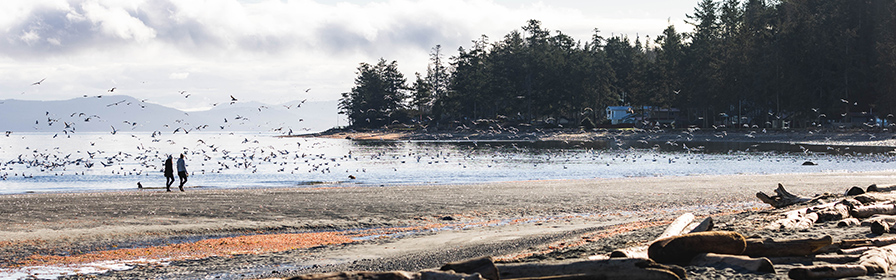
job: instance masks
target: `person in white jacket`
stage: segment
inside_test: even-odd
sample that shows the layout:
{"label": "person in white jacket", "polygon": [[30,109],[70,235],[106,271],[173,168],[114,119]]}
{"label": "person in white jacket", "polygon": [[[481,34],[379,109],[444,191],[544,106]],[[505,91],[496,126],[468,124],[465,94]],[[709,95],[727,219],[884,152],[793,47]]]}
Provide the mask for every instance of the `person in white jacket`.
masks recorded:
{"label": "person in white jacket", "polygon": [[180,191],[184,192],[184,185],[187,181],[188,174],[187,171],[185,162],[185,158],[184,154],[180,154],[180,157],[177,161],[177,171],[180,181],[179,187]]}

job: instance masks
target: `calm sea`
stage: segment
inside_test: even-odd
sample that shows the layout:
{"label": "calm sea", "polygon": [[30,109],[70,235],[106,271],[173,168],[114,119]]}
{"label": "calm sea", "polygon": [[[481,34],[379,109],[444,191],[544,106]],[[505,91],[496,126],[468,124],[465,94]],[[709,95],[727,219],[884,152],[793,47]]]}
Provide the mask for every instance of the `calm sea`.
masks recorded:
{"label": "calm sea", "polygon": [[[758,174],[888,170],[896,168],[891,148],[834,147],[781,144],[743,143],[663,143],[598,141],[593,142],[431,141],[362,142],[339,139],[297,138],[281,138],[271,134],[242,133],[226,134],[199,133],[158,135],[120,132],[114,135],[107,133],[79,133],[69,136],[50,133],[13,133],[7,137],[0,134],[0,194],[35,192],[74,192],[136,189],[138,181],[146,188],[164,187],[163,160],[168,155],[184,154],[190,176],[187,186],[202,188],[313,187],[324,185],[357,186],[376,186],[402,184],[444,184],[531,180],[607,178],[657,176],[684,176],[708,174]],[[803,166],[804,161],[813,161],[815,166]]]}

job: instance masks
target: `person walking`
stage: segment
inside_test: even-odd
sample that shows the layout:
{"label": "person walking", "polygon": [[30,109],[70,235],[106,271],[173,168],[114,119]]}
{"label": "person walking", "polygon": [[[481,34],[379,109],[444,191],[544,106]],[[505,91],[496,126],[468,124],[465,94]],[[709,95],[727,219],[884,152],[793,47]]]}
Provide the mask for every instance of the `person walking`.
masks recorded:
{"label": "person walking", "polygon": [[174,177],[174,173],[173,160],[171,155],[168,155],[168,156],[164,163],[164,175],[166,178],[166,189],[169,193],[171,191],[170,187],[173,183],[175,181]]}
{"label": "person walking", "polygon": [[178,174],[180,181],[179,189],[183,192],[184,190],[184,185],[187,181],[188,174],[186,168],[185,162],[185,158],[184,154],[180,154],[180,158],[177,161],[177,168]]}

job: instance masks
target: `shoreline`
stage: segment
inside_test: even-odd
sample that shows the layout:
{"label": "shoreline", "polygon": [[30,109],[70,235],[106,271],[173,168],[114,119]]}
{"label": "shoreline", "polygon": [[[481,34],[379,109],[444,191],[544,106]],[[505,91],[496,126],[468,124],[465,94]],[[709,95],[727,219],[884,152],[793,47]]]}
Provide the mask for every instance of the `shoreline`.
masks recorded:
{"label": "shoreline", "polygon": [[874,147],[891,147],[896,149],[896,134],[887,129],[869,130],[771,130],[738,128],[700,129],[675,129],[655,130],[633,129],[534,129],[523,131],[513,128],[493,129],[487,130],[461,129],[450,131],[435,131],[419,130],[415,131],[384,129],[355,130],[351,129],[332,129],[322,132],[302,135],[280,136],[285,137],[347,139],[362,141],[405,141],[409,140],[482,141],[490,140],[513,141],[595,141],[611,139],[618,140],[678,141],[685,142],[697,141],[704,142],[750,142],[773,143]]}
{"label": "shoreline", "polygon": [[[157,247],[171,240],[205,240],[217,237],[348,230],[363,228],[389,228],[434,225],[447,223],[473,224],[496,220],[538,219],[542,217],[568,217],[549,222],[523,223],[481,228],[474,231],[452,230],[397,238],[388,238],[349,244],[270,252],[222,259],[215,257],[168,264],[152,268],[171,273],[188,273],[192,266],[216,266],[223,271],[237,267],[233,259],[278,256],[286,263],[301,263],[318,268],[297,270],[293,274],[353,267],[351,261],[360,261],[371,266],[394,269],[402,266],[380,266],[370,258],[355,259],[335,265],[350,250],[369,249],[365,254],[382,258],[399,257],[390,246],[369,245],[396,242],[408,244],[405,252],[434,254],[441,250],[430,246],[439,243],[413,241],[453,236],[464,232],[457,246],[465,247],[476,246],[471,240],[488,240],[497,252],[512,253],[516,250],[539,246],[595,230],[600,227],[612,227],[635,221],[665,221],[684,211],[704,216],[734,211],[752,211],[769,209],[753,196],[758,191],[768,192],[778,183],[784,183],[792,192],[808,196],[826,193],[839,193],[849,187],[892,183],[896,170],[867,172],[754,175],[713,175],[572,180],[528,181],[454,185],[421,185],[378,188],[276,189],[215,189],[176,193],[131,191],[102,193],[29,194],[0,196],[0,203],[10,206],[0,212],[0,236],[5,244],[0,259],[18,260],[33,255],[73,255],[72,250],[99,252],[124,248]],[[526,230],[525,233],[503,241],[494,232]],[[436,254],[434,258],[440,261],[453,261],[462,256]],[[515,240],[528,240],[523,248],[512,245]],[[137,271],[107,272],[112,276]],[[9,269],[13,263],[3,263],[0,269]],[[153,277],[153,272],[144,271],[142,277]]]}

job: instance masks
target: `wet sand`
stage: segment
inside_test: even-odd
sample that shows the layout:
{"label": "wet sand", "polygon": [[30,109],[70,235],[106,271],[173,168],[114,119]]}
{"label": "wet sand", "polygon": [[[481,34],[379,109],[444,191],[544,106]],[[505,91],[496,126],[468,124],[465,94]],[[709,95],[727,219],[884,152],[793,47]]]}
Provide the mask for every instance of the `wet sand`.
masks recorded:
{"label": "wet sand", "polygon": [[[184,258],[165,264],[139,265],[134,269],[103,274],[109,278],[191,278],[202,275],[216,275],[231,279],[277,277],[313,272],[365,269],[382,270],[398,269],[411,270],[438,266],[446,262],[485,255],[516,257],[567,249],[583,236],[600,236],[587,245],[606,244],[601,249],[649,241],[649,226],[662,224],[687,211],[700,216],[770,209],[755,198],[755,192],[770,192],[781,182],[790,192],[809,197],[824,193],[841,193],[852,186],[885,185],[896,183],[895,170],[881,172],[661,177],[609,179],[533,181],[459,185],[268,189],[193,189],[184,193],[153,190],[89,193],[22,194],[0,196],[0,272],[26,265],[42,264],[40,260],[77,261],[72,256],[137,248],[153,248],[176,244],[194,244],[202,240],[221,240],[221,244],[241,237],[265,234],[348,233],[328,239],[341,240],[348,235],[355,240],[326,245],[323,239],[304,247],[288,247],[256,252],[236,251]],[[374,229],[390,233],[416,233],[405,237],[375,238],[379,233],[358,230]],[[646,230],[628,235],[612,231],[621,227]],[[60,259],[34,256],[68,256]],[[561,257],[579,257],[580,252]]]}

